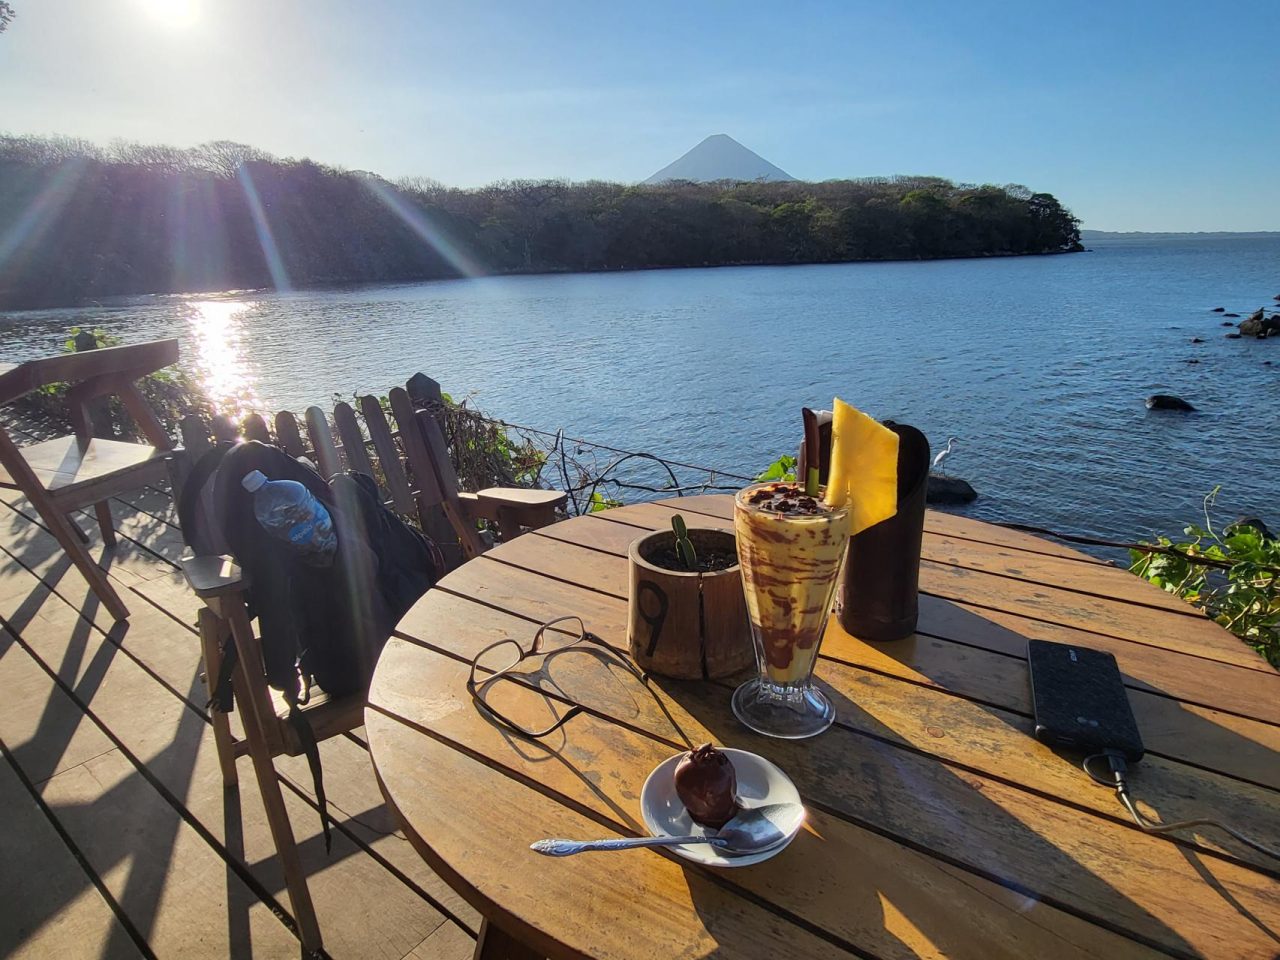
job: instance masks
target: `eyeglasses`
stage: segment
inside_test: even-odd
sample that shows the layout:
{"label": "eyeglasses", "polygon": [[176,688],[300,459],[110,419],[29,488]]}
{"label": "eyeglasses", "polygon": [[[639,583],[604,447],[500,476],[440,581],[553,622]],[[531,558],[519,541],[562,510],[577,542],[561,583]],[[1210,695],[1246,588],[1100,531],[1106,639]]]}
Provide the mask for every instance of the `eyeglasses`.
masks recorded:
{"label": "eyeglasses", "polygon": [[[509,674],[523,661],[534,656],[545,656],[566,652],[576,644],[587,643],[598,646],[643,683],[645,677],[636,667],[606,644],[603,639],[587,630],[580,617],[564,616],[543,623],[536,631],[530,649],[526,651],[517,640],[509,638],[499,640],[481,650],[472,660],[467,689],[472,697],[490,716],[512,730],[530,739],[538,739],[553,733],[586,708],[575,703],[551,725],[541,730],[534,730],[509,718],[487,702],[485,695],[497,682],[504,680],[531,688]],[[481,670],[488,675],[477,678]]]}

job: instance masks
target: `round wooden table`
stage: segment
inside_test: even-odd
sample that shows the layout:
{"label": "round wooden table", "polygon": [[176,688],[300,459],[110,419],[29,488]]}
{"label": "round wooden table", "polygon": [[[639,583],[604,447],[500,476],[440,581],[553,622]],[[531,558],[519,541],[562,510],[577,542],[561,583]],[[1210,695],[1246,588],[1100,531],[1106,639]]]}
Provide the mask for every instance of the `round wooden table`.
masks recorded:
{"label": "round wooden table", "polygon": [[[573,613],[618,650],[625,648],[628,543],[647,530],[666,527],[677,508],[692,525],[730,526],[731,498],[704,496],[628,507],[567,521],[517,538],[451,573],[412,609],[380,657],[366,716],[370,746],[384,794],[418,852],[487,918],[477,955],[622,958],[1027,957],[1207,956],[1273,958],[1280,947],[1280,887],[1274,862],[1211,830],[1192,831],[1177,840],[1141,833],[1108,790],[1033,739],[1025,649],[1029,637],[1084,644],[1116,655],[1149,753],[1131,772],[1131,788],[1148,814],[1170,820],[1211,814],[1271,844],[1280,843],[1280,676],[1243,644],[1185,604],[1121,570],[1046,541],[962,518],[930,512],[926,519],[919,634],[892,644],[866,644],[831,624],[816,673],[838,708],[836,727],[810,741],[775,741],[753,734],[728,709],[734,682],[638,681],[604,655],[574,654],[524,662],[528,686],[507,685],[505,709],[539,723],[578,701],[590,708],[541,742],[509,734],[477,708],[465,688],[470,658],[492,640],[511,636],[527,647],[539,622]],[[548,836],[583,838],[644,834],[638,800],[645,777],[662,759],[704,741],[751,750],[777,763],[798,785],[811,814],[804,832],[778,857],[750,868],[713,871],[652,849],[552,859],[531,852],[529,843]]]}

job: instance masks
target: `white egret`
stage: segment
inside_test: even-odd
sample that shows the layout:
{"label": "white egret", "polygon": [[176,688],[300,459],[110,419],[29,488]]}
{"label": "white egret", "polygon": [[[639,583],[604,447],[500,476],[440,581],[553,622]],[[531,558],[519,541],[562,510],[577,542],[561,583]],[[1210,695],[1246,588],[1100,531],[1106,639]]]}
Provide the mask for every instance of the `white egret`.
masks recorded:
{"label": "white egret", "polygon": [[954,437],[949,437],[945,448],[936,455],[933,460],[931,470],[938,471],[943,463],[953,452],[953,446],[956,440]]}

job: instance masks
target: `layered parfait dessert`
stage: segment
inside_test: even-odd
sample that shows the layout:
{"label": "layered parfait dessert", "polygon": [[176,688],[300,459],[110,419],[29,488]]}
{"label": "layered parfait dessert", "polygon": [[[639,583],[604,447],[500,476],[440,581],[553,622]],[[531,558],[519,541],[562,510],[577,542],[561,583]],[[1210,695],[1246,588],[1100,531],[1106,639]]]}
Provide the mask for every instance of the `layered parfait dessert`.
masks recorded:
{"label": "layered parfait dessert", "polygon": [[[825,488],[820,486],[819,469],[811,465],[802,482],[772,481],[751,486],[736,494],[734,512],[738,555],[759,670],[758,676],[736,689],[731,705],[736,716],[751,729],[772,736],[795,739],[816,735],[832,725],[835,710],[827,697],[812,684],[812,674],[829,615],[834,590],[850,536],[895,514],[897,508],[896,485],[898,435],[837,398],[833,409],[830,477]],[[806,449],[819,450],[816,415],[805,409]]]}
{"label": "layered parfait dessert", "polygon": [[767,482],[743,489],[735,496],[735,529],[748,612],[756,642],[762,677],[779,686],[803,682],[810,676],[827,620],[836,579],[848,539],[848,505],[828,506],[820,496],[807,496],[800,484],[789,482]]}

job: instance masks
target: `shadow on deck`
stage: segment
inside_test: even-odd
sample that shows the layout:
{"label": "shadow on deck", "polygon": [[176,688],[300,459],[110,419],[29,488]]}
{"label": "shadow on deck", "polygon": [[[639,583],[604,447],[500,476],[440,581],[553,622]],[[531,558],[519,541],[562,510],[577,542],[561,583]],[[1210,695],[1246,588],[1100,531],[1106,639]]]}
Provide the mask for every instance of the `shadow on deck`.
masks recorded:
{"label": "shadow on deck", "polygon": [[[174,565],[184,550],[171,499],[164,490],[149,488],[111,503],[120,543],[108,552],[96,538],[92,550],[133,611],[128,623],[113,624],[27,503],[14,491],[0,490],[0,815],[6,825],[0,840],[0,957],[298,957],[300,950],[279,864],[253,777],[242,774],[239,789],[223,790],[210,724],[204,715],[200,649],[194,625],[198,605]],[[326,855],[304,758],[276,760],[328,954],[334,958],[470,958],[480,919],[396,833],[376,784],[362,729],[320,744],[334,832],[333,852]]]}

